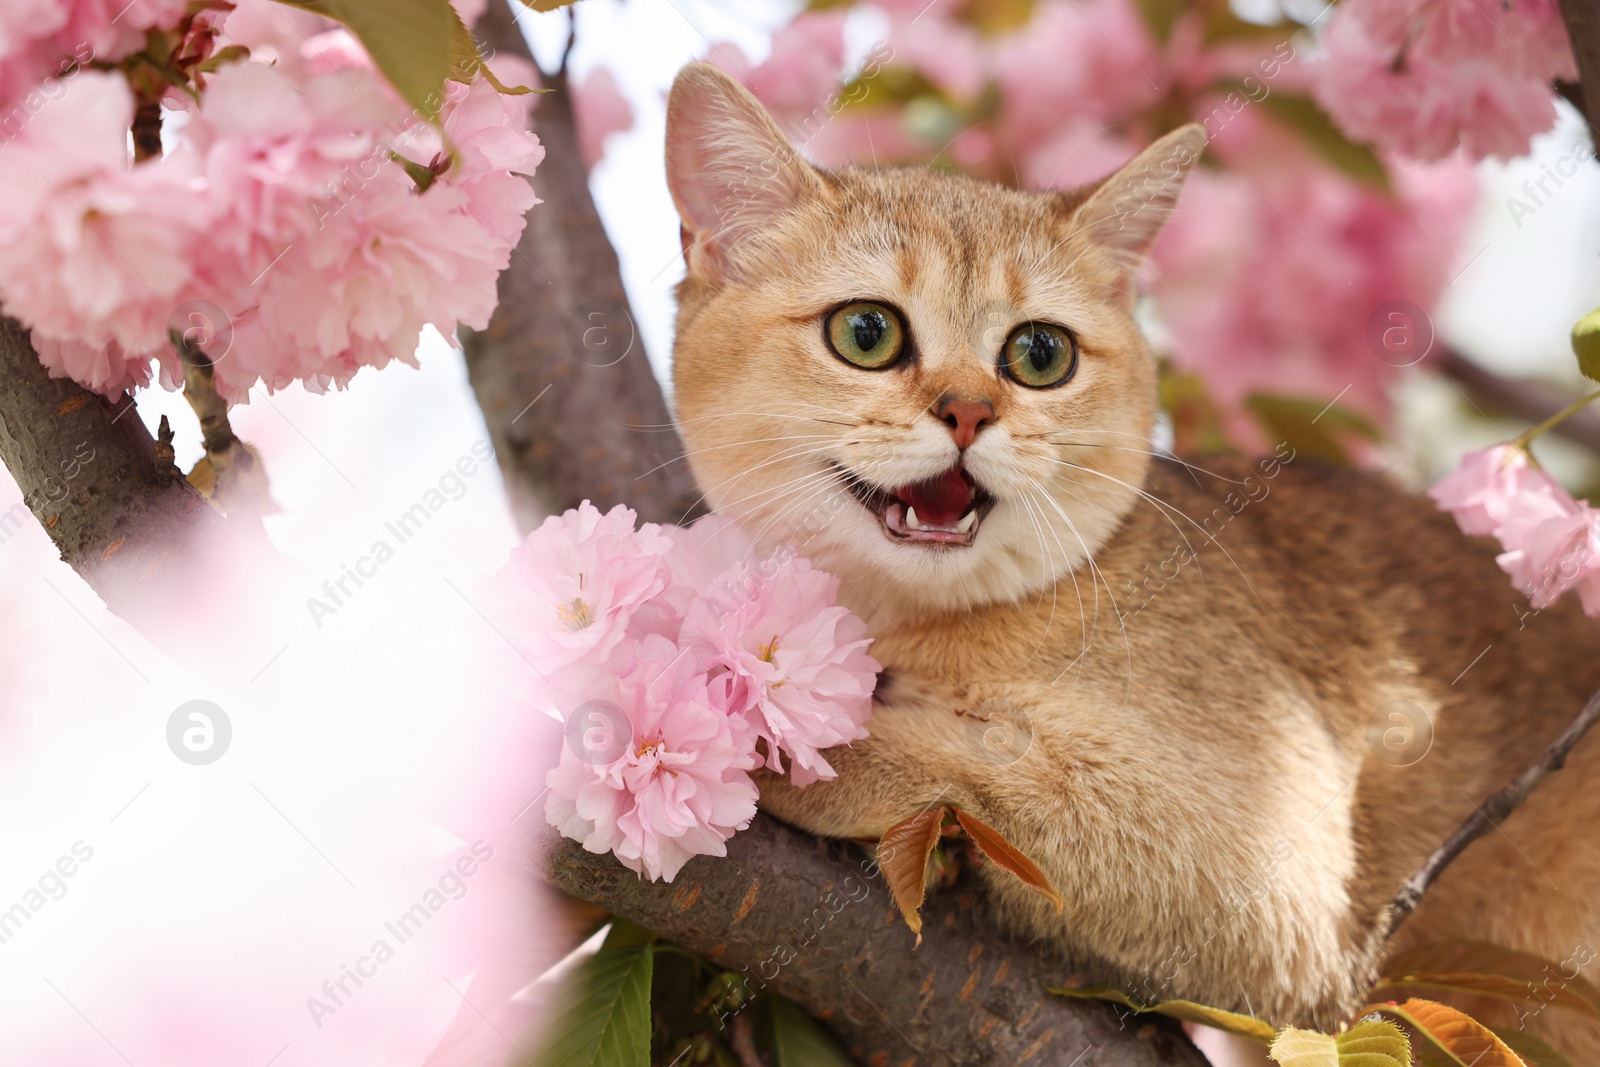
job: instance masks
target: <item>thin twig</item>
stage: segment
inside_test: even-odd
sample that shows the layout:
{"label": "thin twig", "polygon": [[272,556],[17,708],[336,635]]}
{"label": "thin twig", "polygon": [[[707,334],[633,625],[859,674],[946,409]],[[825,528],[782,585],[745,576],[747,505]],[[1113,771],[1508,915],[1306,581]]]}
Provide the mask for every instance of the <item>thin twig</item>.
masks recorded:
{"label": "thin twig", "polygon": [[1374,936],[1374,946],[1381,948],[1415,909],[1428,889],[1444,869],[1472,843],[1508,816],[1525,801],[1534,788],[1552,772],[1561,769],[1572,749],[1600,716],[1600,691],[1591,697],[1577,717],[1532,765],[1503,789],[1489,797],[1475,808],[1474,812],[1424,863],[1390,902]]}
{"label": "thin twig", "polygon": [[751,1020],[746,1013],[740,1013],[733,1018],[730,1024],[730,1045],[739,1062],[741,1067],[766,1067],[755,1045]]}

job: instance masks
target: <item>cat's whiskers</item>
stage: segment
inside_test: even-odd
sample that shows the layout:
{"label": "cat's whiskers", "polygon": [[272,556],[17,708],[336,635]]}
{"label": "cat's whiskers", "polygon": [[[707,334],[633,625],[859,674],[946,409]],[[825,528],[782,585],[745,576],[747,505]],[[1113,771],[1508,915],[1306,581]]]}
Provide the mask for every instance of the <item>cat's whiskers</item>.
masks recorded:
{"label": "cat's whiskers", "polygon": [[686,451],[680,455],[671,458],[637,476],[636,481],[644,478],[663,469],[673,463],[686,460],[692,456],[715,452],[726,449],[736,449],[761,444],[767,444],[785,441],[810,440],[832,440],[834,435],[824,434],[809,434],[747,439],[742,441],[715,445]]}
{"label": "cat's whiskers", "polygon": [[[1218,548],[1240,576],[1254,592],[1254,587],[1231,554],[1212,533],[1186,513],[1147,491],[1101,471],[1065,460],[1055,458],[1053,462],[1104,478],[1131,490],[1155,506],[1180,535],[1193,560],[1198,564],[1199,554],[1167,512],[1175,513],[1200,531],[1211,544]],[[1203,568],[1201,574],[1204,583]]]}
{"label": "cat's whiskers", "polygon": [[[685,418],[681,420],[684,424],[693,426],[708,422],[716,422],[731,418],[755,418],[760,419],[773,418],[820,423],[843,426],[853,428],[862,424],[860,419],[849,422],[843,422],[836,420],[823,419],[807,415],[797,415],[771,410],[761,411],[742,411],[722,412],[695,420]],[[842,412],[831,412],[835,414],[848,415]],[[822,408],[826,411],[831,409]]]}
{"label": "cat's whiskers", "polygon": [[[1025,494],[1018,498],[1026,511],[1037,536],[1041,553],[1044,557],[1046,575],[1053,575],[1056,569],[1051,561],[1049,548],[1044,539],[1044,529],[1029,497]],[[1051,612],[1039,641],[1026,662],[1031,662],[1045,645],[1052,627],[1057,607],[1057,580],[1051,579],[1048,583],[1051,600]],[[1087,642],[1087,622],[1080,590],[1077,584],[1075,574],[1069,564],[1067,572],[1072,581],[1077,599],[1080,619],[1080,640]],[[1070,558],[1052,527],[1051,533],[1061,551],[1063,562],[1068,562]]]}
{"label": "cat's whiskers", "polygon": [[[756,471],[776,463],[802,459],[812,455],[822,454],[831,451],[832,445],[825,445],[814,448],[802,450],[798,448],[787,450],[781,454],[753,467],[744,468],[713,486],[704,490],[691,505],[691,509],[706,501],[713,493],[743,480]],[[728,511],[738,505],[762,495],[783,488],[799,478],[782,483],[775,487],[768,487],[733,501],[724,502],[719,510]]]}
{"label": "cat's whiskers", "polygon": [[[1104,586],[1124,639],[1128,665],[1127,682],[1127,692],[1131,693],[1133,682],[1132,650],[1124,616],[1116,599],[1108,579],[1095,561],[1092,552],[1068,514],[1039,481],[1031,476],[1024,474],[1024,478],[1031,483],[1040,494],[1043,501],[1053,507],[1067,525],[1069,530],[1079,541],[1084,551],[1084,558],[1091,571],[1091,576],[1097,578]],[[1098,629],[1099,613],[1097,605],[1095,628]]]}
{"label": "cat's whiskers", "polygon": [[[831,481],[838,484],[838,492],[849,493],[847,488],[834,470],[826,469],[813,473],[811,481],[790,491],[791,498],[774,514],[767,518],[755,536],[757,542],[763,541],[771,530],[796,509],[807,504],[818,495],[814,490],[811,483],[818,489],[825,487]],[[801,527],[797,526],[786,532],[783,540],[791,541]],[[823,493],[813,512],[822,506],[828,495]]]}
{"label": "cat's whiskers", "polygon": [[[809,484],[837,478],[835,472],[830,466],[817,469],[809,470],[795,477],[771,486],[764,487],[724,505],[722,510],[731,512],[751,502],[770,497],[775,499],[755,505],[752,511],[765,511],[787,497],[796,495]],[[764,537],[771,524],[769,519],[753,539],[759,541]],[[720,484],[728,485],[742,474]]]}
{"label": "cat's whiskers", "polygon": [[[1180,464],[1192,476],[1195,471],[1231,484],[1244,485],[1246,480],[1236,479],[1190,462],[1171,452],[1140,449],[1104,443],[1055,440],[1056,435],[1065,431],[1052,431],[1038,434],[1018,435],[1029,439],[1043,439],[1052,444],[1074,447],[1113,448]],[[1149,438],[1131,432],[1092,428],[1081,428],[1069,432],[1080,433],[1101,433],[1128,436],[1147,444],[1154,444]]]}

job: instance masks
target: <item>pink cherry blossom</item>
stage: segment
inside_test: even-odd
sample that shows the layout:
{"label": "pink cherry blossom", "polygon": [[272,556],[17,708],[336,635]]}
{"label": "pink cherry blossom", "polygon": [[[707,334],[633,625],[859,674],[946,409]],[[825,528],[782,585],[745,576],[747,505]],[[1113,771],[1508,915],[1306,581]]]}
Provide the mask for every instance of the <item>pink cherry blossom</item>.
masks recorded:
{"label": "pink cherry blossom", "polygon": [[1585,612],[1600,617],[1600,512],[1583,501],[1576,501],[1547,474],[1534,465],[1523,447],[1502,445],[1467,454],[1456,469],[1428,490],[1437,505],[1454,516],[1461,529],[1468,534],[1494,534],[1504,550],[1496,560],[1536,609],[1545,609],[1570,589],[1578,589]]}
{"label": "pink cherry blossom", "polygon": [[1544,609],[1570,589],[1584,585],[1582,597],[1585,610],[1594,615],[1600,607],[1600,541],[1600,513],[1584,504],[1565,514],[1557,515],[1529,525],[1496,561],[1511,576],[1514,586],[1527,595],[1534,608]]}
{"label": "pink cherry blossom", "polygon": [[1468,0],[1349,0],[1336,9],[1324,35],[1325,56],[1316,66],[1316,98],[1351,137],[1424,160],[1443,158],[1459,145],[1473,158],[1525,155],[1532,135],[1550,128],[1556,115],[1550,82],[1575,79],[1575,66],[1557,0],[1536,0],[1483,4]]}
{"label": "pink cherry blossom", "polygon": [[18,100],[31,109],[34,94],[50,95],[51,89],[38,83],[72,71],[92,61],[112,62],[144,47],[146,29],[175,27],[184,17],[189,6],[187,0],[47,0],[12,0],[0,4],[0,103],[8,112]]}
{"label": "pink cherry blossom", "polygon": [[635,529],[636,513],[620,504],[603,515],[586,500],[579,507],[548,518],[519,545],[497,576],[504,591],[508,637],[536,669],[548,676],[580,660],[603,666],[623,641],[634,614],[666,588],[670,578],[664,559],[674,543],[652,522]]}
{"label": "pink cherry blossom", "polygon": [[[725,43],[714,46],[705,58],[745,84],[767,107],[781,126],[800,125],[838,84],[844,69],[844,11],[804,12],[773,35],[771,52],[762,64],[750,64],[737,46]],[[796,142],[805,141],[804,129],[796,127],[788,132]]]}
{"label": "pink cherry blossom", "polygon": [[737,563],[717,580],[705,598],[691,606],[684,619],[682,643],[710,667],[722,670],[733,708],[748,717],[756,735],[766,743],[766,766],[782,773],[781,752],[791,756],[790,776],[798,786],[836,775],[819,750],[863,738],[879,664],[864,651],[870,643],[863,621],[836,603],[839,578],[811,568],[809,561],[782,550],[756,563]]}
{"label": "pink cherry blossom", "polygon": [[209,206],[200,196],[200,177],[191,159],[177,158],[157,165],[129,167],[125,145],[134,100],[123,79],[114,73],[84,72],[76,76],[69,90],[34,117],[9,144],[0,145],[0,186],[6,189],[8,211],[0,222],[0,306],[32,327],[42,357],[53,374],[69,376],[109,396],[149,380],[148,352],[167,345],[167,321],[191,279],[194,245],[210,225]]}
{"label": "pink cherry blossom", "polygon": [[691,656],[663,637],[651,636],[627,646],[611,684],[592,691],[592,699],[608,700],[626,716],[629,737],[612,752],[598,756],[569,743],[548,779],[547,817],[552,825],[593,853],[613,852],[624,865],[648,878],[671,880],[693,855],[726,855],[726,841],[754,817],[757,791],[747,772],[756,764],[743,720],[733,715]]}
{"label": "pink cherry blossom", "polygon": [[1170,334],[1173,362],[1199,374],[1224,409],[1238,411],[1254,392],[1331,399],[1381,421],[1389,411],[1387,388],[1396,370],[1369,347],[1364,326],[1383,304],[1400,299],[1429,309],[1450,279],[1452,263],[1440,250],[1456,248],[1476,193],[1472,170],[1457,160],[1425,167],[1395,164],[1390,192],[1332,169],[1287,129],[1255,109],[1246,108],[1211,145],[1210,154],[1230,168],[1196,171],[1186,181],[1182,199],[1151,253],[1154,304]]}
{"label": "pink cherry blossom", "polygon": [[610,71],[602,68],[595,70],[573,88],[572,100],[580,153],[586,165],[591,168],[602,158],[606,140],[611,134],[628,130],[634,127],[634,115],[630,104],[620,91],[615,78]]}
{"label": "pink cherry blossom", "polygon": [[1463,532],[1472,535],[1494,534],[1511,543],[1519,542],[1528,529],[1546,519],[1575,514],[1578,506],[1562,488],[1541,469],[1534,467],[1526,450],[1507,444],[1468,453],[1456,468],[1427,491],[1439,508],[1452,513]]}

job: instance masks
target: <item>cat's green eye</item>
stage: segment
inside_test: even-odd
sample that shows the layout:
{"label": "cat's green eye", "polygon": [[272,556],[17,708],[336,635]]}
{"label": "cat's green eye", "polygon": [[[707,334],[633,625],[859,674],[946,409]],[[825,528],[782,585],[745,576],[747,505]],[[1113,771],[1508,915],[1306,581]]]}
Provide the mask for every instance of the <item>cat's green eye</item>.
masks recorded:
{"label": "cat's green eye", "polygon": [[1077,347],[1072,335],[1061,327],[1045,323],[1028,322],[1015,329],[1008,339],[1002,354],[1002,363],[1006,374],[1019,384],[1034,388],[1043,388],[1061,384],[1073,375],[1077,362]]}
{"label": "cat's green eye", "polygon": [[879,303],[862,301],[845,305],[832,312],[826,321],[825,332],[829,345],[836,355],[852,364],[865,369],[885,369],[899,359],[906,345],[905,332],[898,313],[891,308]]}

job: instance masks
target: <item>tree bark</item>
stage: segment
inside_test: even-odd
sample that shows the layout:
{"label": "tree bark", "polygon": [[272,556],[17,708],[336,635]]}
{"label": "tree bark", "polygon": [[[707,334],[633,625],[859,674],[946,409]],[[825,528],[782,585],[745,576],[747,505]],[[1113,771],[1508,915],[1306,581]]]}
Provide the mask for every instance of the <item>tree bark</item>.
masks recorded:
{"label": "tree bark", "polygon": [[[602,510],[623,502],[649,521],[677,523],[696,516],[698,493],[681,457],[681,447],[631,313],[615,253],[591,198],[586,167],[579,150],[568,83],[564,72],[547,78],[534,115],[534,128],[547,152],[533,183],[544,203],[528,213],[526,228],[510,266],[499,278],[499,304],[487,330],[464,336],[467,367],[497,453],[516,521],[526,531],[548,514],[564,510],[587,498]],[[493,50],[531,58],[527,45],[505,2],[492,3],[475,30]]]}
{"label": "tree bark", "polygon": [[1576,60],[1580,81],[1577,103],[1583,112],[1591,128],[1591,136],[1600,144],[1600,0],[1560,0],[1560,6]]}
{"label": "tree bark", "polygon": [[596,856],[569,842],[544,838],[535,843],[534,864],[561,890],[597,902],[744,976],[753,992],[769,986],[824,1020],[863,1065],[986,1067],[991,1064],[1064,1065],[1090,1063],[1106,1067],[1164,1064],[1203,1065],[1206,1061],[1172,1021],[1155,1016],[1120,1016],[1110,1005],[1066,999],[1045,992],[1071,975],[1025,946],[1010,944],[984,919],[977,889],[960,882],[951,891],[935,892],[923,910],[926,936],[918,949],[869,858],[853,846],[802,835],[763,815],[728,842],[728,858],[698,857],[688,863],[670,886],[643,880],[608,855]]}
{"label": "tree bark", "polygon": [[221,535],[225,523],[169,461],[158,462],[156,444],[126,395],[114,404],[65,378],[51,378],[33,348],[27,331],[13,319],[0,320],[0,457],[21,487],[25,502],[59,548],[62,559],[82,575],[116,613],[131,618],[139,615],[151,591],[173,582],[194,565],[198,540],[208,534]]}

